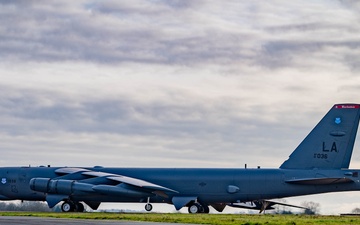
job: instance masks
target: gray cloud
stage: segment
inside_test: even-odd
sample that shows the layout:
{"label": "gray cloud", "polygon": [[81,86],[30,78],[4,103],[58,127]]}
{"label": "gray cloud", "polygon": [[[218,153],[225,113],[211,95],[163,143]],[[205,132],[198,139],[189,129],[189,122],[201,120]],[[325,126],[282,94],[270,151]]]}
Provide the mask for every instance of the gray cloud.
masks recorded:
{"label": "gray cloud", "polygon": [[[171,159],[184,160],[189,156],[183,152],[193,155],[193,160],[200,164],[215,159],[214,164],[227,160],[230,167],[239,160],[231,161],[231,154],[237,154],[239,150],[244,151],[255,148],[261,151],[269,151],[263,154],[271,157],[271,153],[282,151],[298,132],[294,131],[292,135],[283,136],[281,143],[277,142],[277,134],[286,132],[293,128],[291,124],[282,123],[288,119],[279,114],[280,121],[266,121],[261,106],[255,105],[250,108],[239,111],[237,106],[240,102],[236,99],[224,99],[202,100],[198,98],[193,101],[191,94],[181,93],[176,94],[185,96],[186,102],[177,101],[170,95],[166,101],[162,100],[151,102],[139,102],[129,96],[119,96],[115,99],[82,99],[77,96],[68,97],[53,91],[37,91],[22,89],[13,89],[9,87],[1,86],[2,98],[0,105],[0,113],[4,119],[0,124],[0,134],[7,139],[2,144],[7,151],[16,148],[7,141],[19,139],[23,141],[21,137],[31,137],[25,147],[18,143],[24,150],[18,150],[18,154],[33,146],[40,152],[46,151],[41,149],[50,147],[51,151],[47,151],[48,158],[57,153],[59,148],[70,154],[64,158],[72,158],[74,151],[80,154],[85,150],[92,153],[103,147],[97,143],[96,136],[102,137],[105,147],[103,151],[111,155],[115,147],[130,159],[138,152],[146,158],[151,156],[140,151],[148,151],[155,160]],[[80,141],[84,135],[96,139],[93,141]],[[117,142],[123,143],[124,139],[127,147],[118,146]],[[249,119],[248,114],[257,115],[256,119]],[[221,156],[217,155],[224,150],[228,153]],[[296,127],[299,131],[308,127]],[[250,155],[248,163],[253,161]],[[40,141],[36,136],[43,137]],[[15,152],[6,156],[13,156]],[[276,149],[270,146],[277,145]],[[85,156],[92,158],[91,154]]]}
{"label": "gray cloud", "polygon": [[[275,20],[272,24],[262,26],[258,18],[258,24],[251,25],[242,23],[250,17],[260,15],[269,5],[251,11],[251,6],[245,7],[237,2],[229,3],[228,7],[232,7],[228,13],[234,18],[226,18],[226,14],[213,13],[205,17],[206,10],[213,10],[213,3],[198,1],[164,1],[154,2],[142,1],[131,3],[107,1],[101,2],[94,2],[88,1],[71,4],[62,2],[54,4],[41,4],[37,2],[3,2],[2,12],[0,17],[2,26],[0,47],[1,57],[7,60],[47,61],[51,62],[80,61],[111,64],[130,62],[145,63],[191,65],[210,63],[222,64],[245,63],[271,68],[292,67],[301,58],[322,51],[327,47],[357,49],[360,42],[351,38],[351,33],[360,29],[357,25],[344,24],[342,20],[335,25],[323,20],[323,14],[316,19],[300,22],[301,11],[293,23],[278,25]],[[329,31],[333,33],[342,33],[346,35],[338,40],[323,34]],[[347,63],[348,53],[344,52],[344,63],[352,68],[357,68],[357,62]],[[285,34],[293,34],[292,40],[287,40]],[[232,29],[224,29],[224,26],[232,26]],[[266,11],[265,16],[272,16]]]}
{"label": "gray cloud", "polygon": [[[130,134],[147,134],[151,135],[152,132],[166,136],[169,135],[180,135],[183,133],[197,133],[210,128],[217,125],[226,126],[231,124],[236,108],[236,104],[235,100],[220,101],[204,102],[200,99],[193,101],[191,94],[177,93],[186,96],[184,99],[190,99],[186,102],[181,102],[177,101],[169,94],[167,101],[162,100],[146,102],[138,102],[130,96],[118,96],[114,99],[80,99],[75,96],[69,97],[56,92],[41,90],[37,91],[26,89],[15,89],[5,86],[1,86],[2,97],[0,104],[1,115],[11,118],[17,123],[17,119],[40,125],[42,124],[45,130],[49,129],[67,131],[82,132],[86,131],[91,132],[102,132]],[[23,123],[21,123],[22,131],[26,131]],[[1,129],[5,129],[4,125]],[[50,122],[51,127],[48,127]]]}
{"label": "gray cloud", "polygon": [[[295,41],[277,41],[268,43],[263,46],[263,50],[259,56],[262,60],[261,65],[271,68],[279,68],[297,66],[297,59],[303,60],[304,55],[312,55],[317,52],[322,52],[323,54],[327,54],[327,49],[339,49],[340,56],[335,54],[330,56],[327,60],[335,61],[339,61],[339,57],[343,64],[347,66],[352,69],[357,70],[360,62],[356,58],[357,54],[351,53],[351,50],[360,49],[360,41],[323,41],[319,42],[315,41],[305,41],[301,42]],[[308,65],[314,66],[312,60],[309,60]],[[314,55],[312,59],[317,59],[318,61],[319,56]],[[333,54],[331,51],[329,54]]]}

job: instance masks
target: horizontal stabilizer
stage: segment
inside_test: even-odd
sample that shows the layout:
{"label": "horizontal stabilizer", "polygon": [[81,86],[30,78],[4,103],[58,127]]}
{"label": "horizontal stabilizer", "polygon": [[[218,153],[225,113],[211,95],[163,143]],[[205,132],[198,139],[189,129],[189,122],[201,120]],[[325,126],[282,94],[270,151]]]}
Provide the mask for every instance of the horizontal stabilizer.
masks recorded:
{"label": "horizontal stabilizer", "polygon": [[348,178],[342,177],[337,177],[335,178],[313,178],[297,179],[287,180],[284,182],[292,184],[311,185],[325,185],[334,184],[349,183],[354,182],[354,181]]}
{"label": "horizontal stabilizer", "polygon": [[300,206],[288,204],[278,202],[270,201],[266,201],[269,202],[274,205],[279,205],[291,207],[296,208],[304,209],[308,209],[308,208]]}
{"label": "horizontal stabilizer", "polygon": [[232,203],[228,204],[228,206],[237,208],[252,209],[256,210],[260,210],[260,213],[265,210],[267,210],[276,209],[272,207],[275,205],[279,205],[297,208],[306,209],[308,209],[305,207],[294,205],[283,203],[265,200],[258,200],[256,201],[246,202]]}

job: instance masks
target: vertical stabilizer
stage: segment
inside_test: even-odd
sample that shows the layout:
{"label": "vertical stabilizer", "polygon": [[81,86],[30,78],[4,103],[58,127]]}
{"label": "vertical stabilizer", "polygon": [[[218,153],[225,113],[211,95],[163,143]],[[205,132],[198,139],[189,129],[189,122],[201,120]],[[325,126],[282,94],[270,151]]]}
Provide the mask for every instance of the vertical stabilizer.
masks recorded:
{"label": "vertical stabilizer", "polygon": [[289,158],[279,167],[283,169],[311,169],[315,168],[324,169],[335,169],[348,168],[349,166],[359,122],[360,108],[360,104],[335,104],[330,110],[316,126],[292,153]]}

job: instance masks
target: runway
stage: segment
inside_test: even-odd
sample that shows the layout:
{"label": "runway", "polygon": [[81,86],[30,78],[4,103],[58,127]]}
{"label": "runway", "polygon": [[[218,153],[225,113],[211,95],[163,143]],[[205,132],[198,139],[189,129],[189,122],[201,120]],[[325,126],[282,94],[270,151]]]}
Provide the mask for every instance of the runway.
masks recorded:
{"label": "runway", "polygon": [[[66,225],[81,225],[119,225],[117,224],[124,225],[173,225],[172,223],[168,223],[146,222],[129,221],[109,220],[101,220],[79,219],[71,219],[55,218],[35,217],[31,217],[3,216],[1,217],[0,218],[0,224],[3,225],[3,224],[10,225],[59,225],[57,224]],[[176,225],[186,225],[184,224],[180,224],[176,223]],[[185,224],[188,225],[190,224]]]}

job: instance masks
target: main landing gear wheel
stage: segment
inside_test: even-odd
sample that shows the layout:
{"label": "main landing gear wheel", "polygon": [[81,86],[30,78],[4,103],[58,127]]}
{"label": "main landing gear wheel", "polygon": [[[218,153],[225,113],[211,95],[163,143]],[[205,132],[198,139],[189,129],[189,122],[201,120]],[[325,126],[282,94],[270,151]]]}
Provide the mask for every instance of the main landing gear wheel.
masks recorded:
{"label": "main landing gear wheel", "polygon": [[84,212],[84,205],[82,203],[70,201],[71,200],[68,200],[64,202],[61,206],[61,210],[64,212]]}
{"label": "main landing gear wheel", "polygon": [[204,210],[200,213],[203,213],[208,214],[210,211],[209,207],[206,205],[201,205],[203,209]]}
{"label": "main landing gear wheel", "polygon": [[149,212],[150,211],[154,208],[153,207],[150,203],[147,203],[145,206],[145,210]]}
{"label": "main landing gear wheel", "polygon": [[188,212],[191,214],[200,213],[202,210],[202,206],[198,203],[195,203],[191,204],[188,208]]}
{"label": "main landing gear wheel", "polygon": [[199,203],[195,203],[191,204],[188,208],[188,212],[191,214],[198,213],[209,213],[209,211],[210,211],[208,206],[206,205],[202,205]]}
{"label": "main landing gear wheel", "polygon": [[83,204],[81,203],[76,203],[75,206],[75,210],[73,211],[78,212],[84,212],[84,208],[85,209]]}
{"label": "main landing gear wheel", "polygon": [[65,201],[61,206],[61,210],[64,212],[73,212],[75,208],[75,205],[73,203],[69,201]]}

